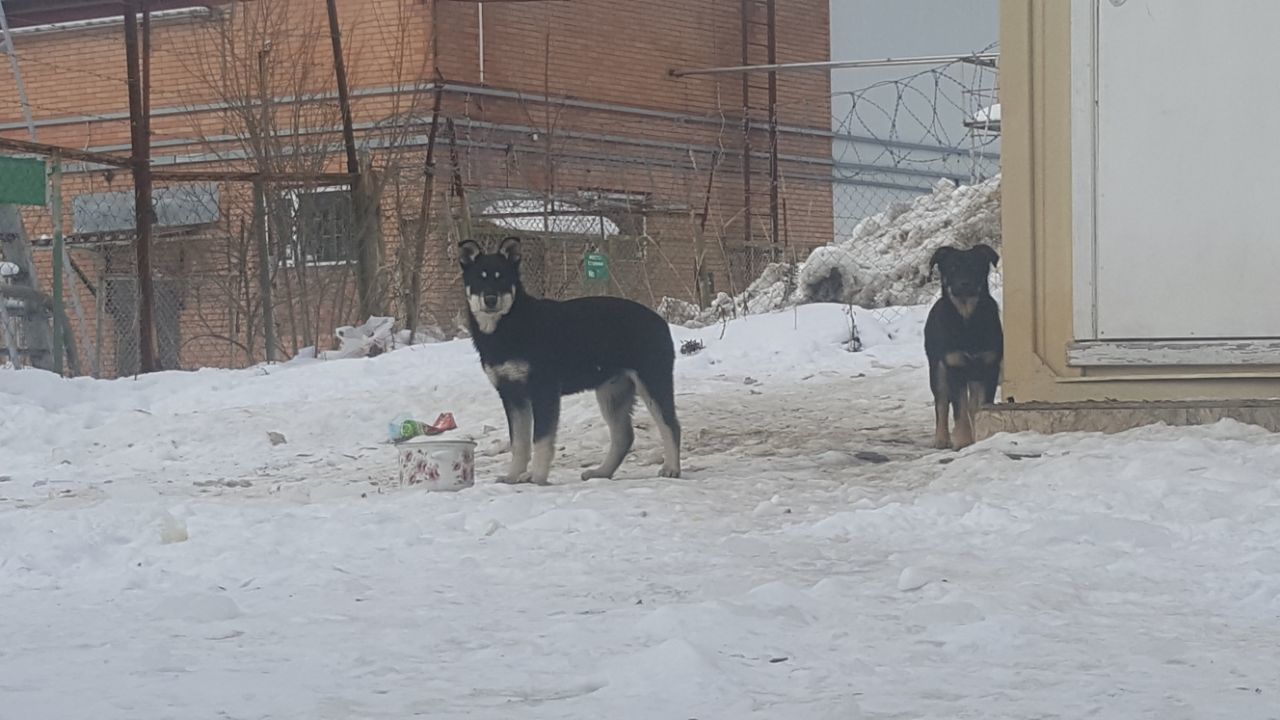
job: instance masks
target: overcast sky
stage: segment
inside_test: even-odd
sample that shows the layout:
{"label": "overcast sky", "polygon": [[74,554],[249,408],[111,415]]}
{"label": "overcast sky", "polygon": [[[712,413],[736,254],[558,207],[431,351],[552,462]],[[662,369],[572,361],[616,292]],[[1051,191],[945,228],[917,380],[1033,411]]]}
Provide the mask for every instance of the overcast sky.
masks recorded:
{"label": "overcast sky", "polygon": [[[960,54],[978,51],[997,41],[999,0],[831,0],[831,59],[850,60],[927,55]],[[882,80],[896,79],[927,69],[920,67],[882,69],[849,69],[832,71],[832,92],[857,90]],[[932,103],[918,97],[909,101],[917,114],[931,112]],[[961,116],[953,109],[944,120],[948,125],[954,124],[957,135],[962,133]],[[879,131],[886,129],[873,112],[858,115]],[[848,102],[837,99],[834,106],[838,118],[848,112]],[[900,132],[904,135],[912,131],[904,127]],[[917,138],[901,137],[913,141]]]}
{"label": "overcast sky", "polygon": [[[831,80],[833,93],[849,92],[919,73],[927,74],[911,82],[901,97],[893,86],[879,87],[861,96],[856,114],[851,112],[852,100],[847,96],[833,96],[833,129],[859,136],[955,147],[970,147],[963,124],[966,115],[993,100],[994,74],[964,65],[949,69],[936,87],[928,66],[833,70]],[[982,51],[998,39],[998,0],[831,0],[831,59],[858,60],[929,55],[956,55]],[[883,210],[892,201],[908,199],[933,184],[927,177],[847,170],[836,171],[848,180],[833,186],[837,235],[847,235],[863,216]],[[976,170],[981,177],[997,170],[994,161],[976,161],[965,155],[887,149],[877,143],[834,142],[833,155],[838,162],[929,171],[963,180]],[[916,191],[896,190],[859,181],[914,187]],[[966,96],[964,89],[989,88],[976,96]],[[940,101],[933,100],[935,91],[943,95]],[[890,118],[896,114],[896,130]]]}

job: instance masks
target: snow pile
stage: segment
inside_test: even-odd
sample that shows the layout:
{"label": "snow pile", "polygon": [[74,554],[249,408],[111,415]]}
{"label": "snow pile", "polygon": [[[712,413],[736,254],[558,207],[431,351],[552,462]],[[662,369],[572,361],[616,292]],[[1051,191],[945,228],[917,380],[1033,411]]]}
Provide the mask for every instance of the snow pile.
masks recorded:
{"label": "snow pile", "polygon": [[950,180],[939,180],[932,193],[894,204],[881,213],[863,219],[849,237],[815,249],[800,265],[771,264],[748,288],[734,297],[721,292],[706,310],[675,298],[664,298],[658,312],[670,322],[691,327],[701,327],[733,317],[769,312],[798,304],[821,302],[839,302],[869,309],[930,303],[939,292],[936,278],[930,278],[929,262],[935,249],[947,245],[965,248],[983,242],[1001,251],[1000,176],[976,185],[958,186]]}
{"label": "snow pile", "polygon": [[883,212],[863,219],[849,238],[815,249],[801,268],[798,286],[801,299],[807,302],[844,302],[870,308],[927,303],[937,296],[937,279],[931,280],[929,262],[935,250],[943,246],[969,247],[979,243],[989,244],[999,252],[1001,245],[1000,182],[998,177],[976,185],[959,187],[949,180],[938,181],[932,194],[920,196],[909,203],[895,203]]}
{"label": "snow pile", "polygon": [[434,325],[425,325],[416,332],[405,329],[395,330],[396,319],[388,316],[373,316],[360,326],[342,326],[335,329],[334,334],[338,344],[337,349],[317,353],[314,345],[303,348],[287,363],[291,364],[304,363],[315,359],[328,360],[337,360],[374,357],[390,351],[414,345],[440,342],[446,338],[445,333]]}
{"label": "snow pile", "polygon": [[735,297],[721,291],[707,308],[703,309],[692,303],[665,296],[656,311],[669,322],[693,328],[703,327],[733,318],[771,312],[794,304],[795,266],[784,263],[770,263],[759,277]]}

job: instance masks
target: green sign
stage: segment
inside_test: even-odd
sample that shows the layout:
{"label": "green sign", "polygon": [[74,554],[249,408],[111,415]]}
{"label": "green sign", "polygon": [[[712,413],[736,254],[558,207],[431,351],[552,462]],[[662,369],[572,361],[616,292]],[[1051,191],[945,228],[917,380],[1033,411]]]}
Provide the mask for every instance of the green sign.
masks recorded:
{"label": "green sign", "polygon": [[594,252],[585,254],[584,261],[585,274],[588,280],[607,280],[609,276],[607,260],[603,254]]}
{"label": "green sign", "polygon": [[0,156],[0,204],[9,204],[42,206],[46,205],[46,172],[44,160],[32,158],[17,158]]}

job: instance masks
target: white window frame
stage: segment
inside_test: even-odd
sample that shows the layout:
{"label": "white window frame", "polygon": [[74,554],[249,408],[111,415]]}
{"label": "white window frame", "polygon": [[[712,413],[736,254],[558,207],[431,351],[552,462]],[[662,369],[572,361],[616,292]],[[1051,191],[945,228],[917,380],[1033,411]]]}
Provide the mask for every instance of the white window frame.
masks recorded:
{"label": "white window frame", "polygon": [[[280,195],[286,200],[291,214],[290,233],[289,241],[284,248],[283,264],[287,267],[337,267],[355,264],[357,259],[353,258],[342,260],[299,260],[294,254],[294,249],[299,246],[298,229],[299,198],[303,195],[310,195],[339,192],[350,193],[351,189],[349,185],[339,185],[320,186],[313,188],[300,189],[296,188],[282,191]],[[268,237],[271,233],[271,224],[268,217]]]}

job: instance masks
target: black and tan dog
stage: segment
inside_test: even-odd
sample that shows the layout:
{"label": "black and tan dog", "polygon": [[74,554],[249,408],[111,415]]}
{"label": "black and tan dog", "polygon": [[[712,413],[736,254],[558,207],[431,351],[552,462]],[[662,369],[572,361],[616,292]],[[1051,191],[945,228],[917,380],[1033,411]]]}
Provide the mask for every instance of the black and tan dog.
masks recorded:
{"label": "black and tan dog", "polygon": [[[990,246],[979,244],[967,250],[945,247],[937,248],[929,265],[939,268],[943,295],[932,307],[925,326],[925,346],[936,413],[935,447],[960,449],[974,443],[973,424],[974,413],[981,405],[994,403],[1003,357],[1003,335],[999,308],[989,289],[988,273],[999,262],[999,256]],[[952,408],[955,421],[954,436],[948,429],[948,407]]]}
{"label": "black and tan dog", "polygon": [[664,462],[659,475],[675,479],[681,475],[680,428],[674,401],[674,347],[668,324],[652,310],[633,301],[611,297],[588,297],[562,301],[536,298],[526,293],[520,279],[520,240],[510,236],[501,242],[498,252],[486,253],[474,240],[460,242],[460,259],[472,339],[486,373],[501,397],[508,421],[513,459],[503,482],[547,484],[553,457],[562,396],[594,389],[610,434],[610,446],[600,466],[582,473],[582,479],[611,478],[631,449],[634,438],[632,414],[637,395],[646,403],[659,429],[663,444]]}

